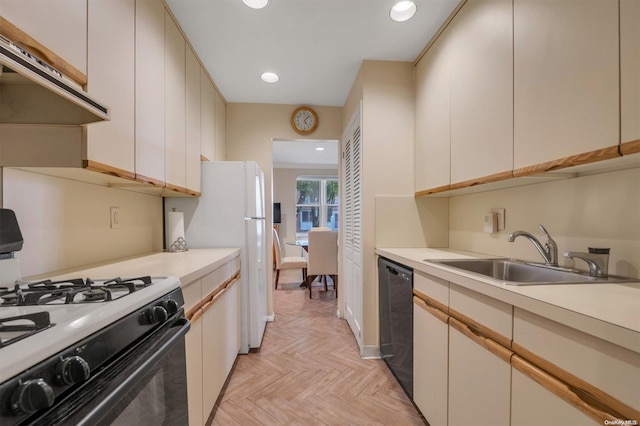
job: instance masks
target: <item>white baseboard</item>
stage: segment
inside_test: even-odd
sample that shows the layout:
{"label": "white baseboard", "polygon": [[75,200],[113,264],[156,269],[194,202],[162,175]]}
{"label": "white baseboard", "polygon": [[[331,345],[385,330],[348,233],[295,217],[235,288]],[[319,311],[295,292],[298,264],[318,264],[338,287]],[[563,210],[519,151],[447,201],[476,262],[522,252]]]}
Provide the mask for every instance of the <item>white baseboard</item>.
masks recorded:
{"label": "white baseboard", "polygon": [[361,353],[361,358],[364,359],[380,359],[381,355],[378,347],[376,346],[363,346]]}
{"label": "white baseboard", "polygon": [[270,314],[272,315],[267,315],[266,321],[269,322],[273,322],[275,319],[275,313]]}

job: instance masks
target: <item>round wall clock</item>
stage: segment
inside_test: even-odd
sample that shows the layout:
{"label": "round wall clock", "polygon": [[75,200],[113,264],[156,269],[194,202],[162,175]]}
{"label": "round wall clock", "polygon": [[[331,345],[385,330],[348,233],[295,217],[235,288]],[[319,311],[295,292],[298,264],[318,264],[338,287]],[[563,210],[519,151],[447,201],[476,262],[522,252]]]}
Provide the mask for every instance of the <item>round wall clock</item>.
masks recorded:
{"label": "round wall clock", "polygon": [[300,134],[305,135],[309,134],[315,131],[318,125],[318,117],[315,111],[311,108],[306,106],[302,106],[294,110],[291,116],[291,124],[293,128],[296,132]]}

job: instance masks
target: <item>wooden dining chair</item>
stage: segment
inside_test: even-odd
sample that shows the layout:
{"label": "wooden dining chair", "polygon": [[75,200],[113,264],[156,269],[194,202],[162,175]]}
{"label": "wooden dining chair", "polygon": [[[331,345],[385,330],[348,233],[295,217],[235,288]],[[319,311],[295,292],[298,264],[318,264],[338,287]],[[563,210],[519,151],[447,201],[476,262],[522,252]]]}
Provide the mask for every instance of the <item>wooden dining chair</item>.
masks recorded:
{"label": "wooden dining chair", "polygon": [[309,295],[312,299],[312,283],[316,276],[322,276],[324,281],[325,291],[327,290],[327,276],[331,277],[337,297],[338,291],[338,250],[337,241],[338,233],[328,228],[312,228],[308,234],[308,266],[306,283],[309,289]]}
{"label": "wooden dining chair", "polygon": [[308,268],[307,260],[303,257],[292,256],[288,257],[282,255],[282,247],[278,233],[276,229],[273,229],[273,243],[275,251],[276,270],[275,285],[275,289],[277,289],[280,271],[280,270],[291,269],[302,269],[303,282],[306,282],[307,274],[307,266]]}

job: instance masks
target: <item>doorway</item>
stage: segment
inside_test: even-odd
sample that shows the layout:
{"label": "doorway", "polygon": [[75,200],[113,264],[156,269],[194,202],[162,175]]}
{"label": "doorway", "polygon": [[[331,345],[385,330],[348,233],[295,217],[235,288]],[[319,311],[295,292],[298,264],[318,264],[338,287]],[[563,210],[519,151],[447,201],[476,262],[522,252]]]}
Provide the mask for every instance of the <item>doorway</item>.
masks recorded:
{"label": "doorway", "polygon": [[[305,232],[313,226],[333,226],[337,229],[339,225],[339,216],[334,212],[339,210],[339,189],[337,185],[339,177],[339,144],[337,140],[274,140],[272,155],[272,198],[274,205],[279,203],[280,213],[280,223],[273,223],[278,231],[286,256],[300,256],[304,254],[301,248],[291,244],[304,237]],[[335,181],[336,185],[327,182]],[[307,184],[303,182],[316,182]]]}

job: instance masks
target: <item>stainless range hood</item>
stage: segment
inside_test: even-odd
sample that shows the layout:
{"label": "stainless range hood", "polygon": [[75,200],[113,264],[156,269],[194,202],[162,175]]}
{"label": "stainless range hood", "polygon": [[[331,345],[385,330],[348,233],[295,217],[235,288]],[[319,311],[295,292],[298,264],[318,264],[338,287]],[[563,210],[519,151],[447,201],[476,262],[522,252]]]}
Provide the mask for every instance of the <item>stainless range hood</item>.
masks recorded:
{"label": "stainless range hood", "polygon": [[0,35],[0,123],[12,124],[80,125],[109,119],[109,109],[83,91],[82,87],[55,69]]}

